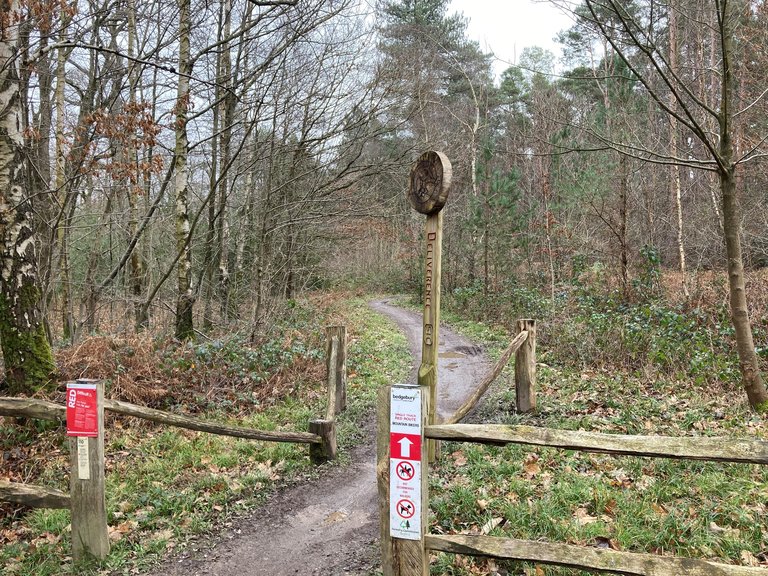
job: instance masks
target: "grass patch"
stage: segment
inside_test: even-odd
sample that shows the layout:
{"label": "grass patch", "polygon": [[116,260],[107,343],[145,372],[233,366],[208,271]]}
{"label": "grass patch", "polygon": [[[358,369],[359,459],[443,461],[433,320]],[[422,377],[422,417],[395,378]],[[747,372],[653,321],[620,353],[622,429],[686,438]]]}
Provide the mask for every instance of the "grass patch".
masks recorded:
{"label": "grass patch", "polygon": [[[520,446],[492,447],[461,443],[446,443],[444,455],[430,476],[431,531],[436,533],[477,534],[566,543],[628,551],[703,558],[726,563],[768,566],[768,505],[768,469],[762,466],[695,462],[589,454],[572,451]],[[676,382],[647,381],[626,376],[590,371],[571,373],[539,365],[538,382],[539,411],[532,415],[514,415],[514,380],[508,374],[494,385],[491,398],[475,420],[616,433],[682,436],[722,436],[767,438],[768,428],[748,408],[743,398]],[[497,573],[565,576],[588,574],[577,570],[439,554],[434,558],[432,573],[461,575]]]}

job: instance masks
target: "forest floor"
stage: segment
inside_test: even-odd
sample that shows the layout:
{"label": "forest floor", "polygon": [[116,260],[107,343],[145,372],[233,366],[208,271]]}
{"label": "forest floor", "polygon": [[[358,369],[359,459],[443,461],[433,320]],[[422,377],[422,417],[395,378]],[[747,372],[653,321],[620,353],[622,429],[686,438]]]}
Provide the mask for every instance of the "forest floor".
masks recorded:
{"label": "forest floor", "polygon": [[[375,469],[375,423],[371,417],[365,424],[369,441],[351,451],[349,466],[333,467],[321,473],[319,478],[293,486],[278,493],[261,507],[238,519],[221,532],[200,538],[147,574],[155,576],[217,576],[318,574],[329,575],[361,575],[375,573],[380,565],[378,544],[379,526]],[[452,331],[442,328],[440,333],[438,403],[438,415],[443,418],[454,413],[470,395],[490,367],[490,363],[479,347]],[[370,303],[374,310],[392,319],[407,336],[414,360],[411,380],[415,381],[417,361],[420,357],[422,320],[419,314],[399,308],[384,300]]]}

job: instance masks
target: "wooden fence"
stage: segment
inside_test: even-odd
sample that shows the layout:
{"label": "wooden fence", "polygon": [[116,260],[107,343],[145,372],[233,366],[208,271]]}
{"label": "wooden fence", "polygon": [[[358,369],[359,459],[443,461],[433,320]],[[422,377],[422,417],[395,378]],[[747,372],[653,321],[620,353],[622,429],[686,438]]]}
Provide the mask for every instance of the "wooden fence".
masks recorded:
{"label": "wooden fence", "polygon": [[[379,400],[379,431],[377,477],[379,487],[381,518],[382,563],[384,576],[427,576],[429,572],[429,551],[435,551],[538,563],[592,571],[642,576],[768,576],[768,569],[724,564],[701,559],[659,556],[564,544],[479,535],[441,535],[425,533],[428,526],[428,459],[422,456],[420,466],[422,473],[420,519],[422,533],[420,540],[406,540],[392,537],[390,531],[390,447],[388,424],[390,420],[390,390],[384,390]],[[518,425],[475,425],[454,423],[461,418],[453,418],[451,423],[431,424],[423,420],[422,439],[462,441],[497,445],[522,444],[608,454],[741,463],[768,464],[768,441],[704,437],[689,438],[681,437],[621,435],[579,431],[569,431]],[[535,395],[526,382],[531,379],[531,364],[535,364],[535,343],[522,354],[526,366],[516,365],[516,386],[519,395],[522,386],[524,406],[535,407]],[[535,326],[521,320],[518,331],[535,335]],[[422,397],[429,395],[422,386]]]}
{"label": "wooden fence", "polygon": [[[326,329],[327,343],[326,365],[327,369],[328,403],[325,418],[311,421],[308,432],[267,431],[216,423],[124,402],[104,398],[103,383],[96,382],[98,405],[98,437],[70,437],[70,494],[43,486],[0,481],[0,500],[21,504],[32,507],[70,509],[72,513],[72,543],[74,560],[78,561],[90,556],[103,560],[109,552],[104,483],[104,410],[161,424],[214,434],[261,441],[299,443],[309,444],[310,460],[316,465],[335,458],[337,450],[336,437],[336,417],[346,406],[346,327],[332,326]],[[28,398],[0,397],[0,416],[20,417],[53,421],[65,421],[67,408],[63,405],[43,400]]]}

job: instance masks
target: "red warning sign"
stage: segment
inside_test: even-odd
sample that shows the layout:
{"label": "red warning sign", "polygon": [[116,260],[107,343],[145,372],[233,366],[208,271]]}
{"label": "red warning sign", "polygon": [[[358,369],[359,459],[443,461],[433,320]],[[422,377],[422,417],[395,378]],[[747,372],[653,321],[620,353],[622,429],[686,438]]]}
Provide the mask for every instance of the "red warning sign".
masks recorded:
{"label": "red warning sign", "polygon": [[415,469],[414,465],[406,461],[402,461],[397,464],[395,468],[397,477],[406,482],[412,480],[415,474]]}
{"label": "red warning sign", "polygon": [[98,409],[96,383],[73,382],[67,384],[66,419],[68,436],[87,437],[98,437]]}
{"label": "red warning sign", "polygon": [[411,500],[407,499],[402,499],[397,502],[396,507],[396,511],[399,517],[405,519],[409,519],[414,516],[416,509],[415,505]]}
{"label": "red warning sign", "polygon": [[421,457],[421,435],[390,432],[390,454],[391,458],[420,461]]}

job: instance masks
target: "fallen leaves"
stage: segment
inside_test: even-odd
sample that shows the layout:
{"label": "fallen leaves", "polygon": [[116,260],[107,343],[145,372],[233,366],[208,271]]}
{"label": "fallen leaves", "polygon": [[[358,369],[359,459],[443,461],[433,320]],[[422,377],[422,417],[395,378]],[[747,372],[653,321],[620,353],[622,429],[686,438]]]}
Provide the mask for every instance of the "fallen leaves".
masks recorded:
{"label": "fallen leaves", "polygon": [[531,479],[541,473],[541,468],[539,464],[538,465],[539,458],[538,454],[534,453],[529,453],[525,458],[523,465],[523,476],[529,479]]}
{"label": "fallen leaves", "polygon": [[451,457],[455,466],[460,467],[466,466],[467,462],[467,459],[465,455],[461,450],[457,450],[451,454]]}
{"label": "fallen leaves", "polygon": [[586,507],[579,507],[574,511],[573,516],[574,519],[579,526],[584,526],[598,521],[600,519],[598,517],[590,515]]}
{"label": "fallen leaves", "polygon": [[122,540],[126,536],[132,533],[138,529],[139,523],[135,520],[127,520],[117,525],[108,527],[108,534],[110,541],[115,542]]}

